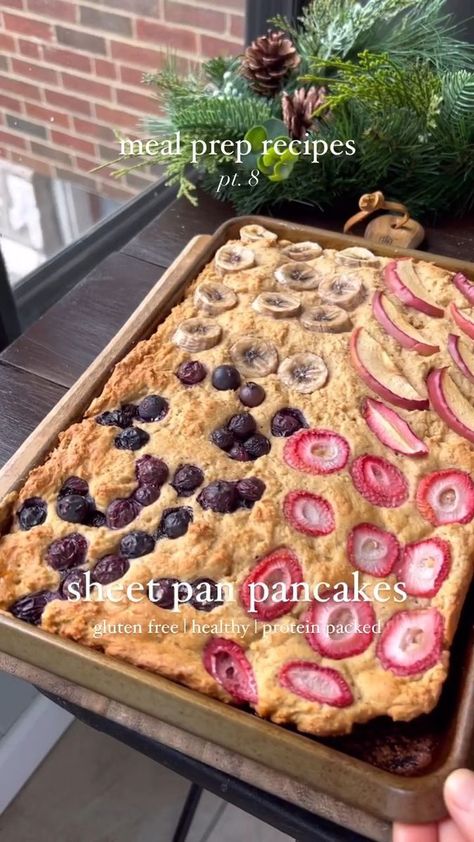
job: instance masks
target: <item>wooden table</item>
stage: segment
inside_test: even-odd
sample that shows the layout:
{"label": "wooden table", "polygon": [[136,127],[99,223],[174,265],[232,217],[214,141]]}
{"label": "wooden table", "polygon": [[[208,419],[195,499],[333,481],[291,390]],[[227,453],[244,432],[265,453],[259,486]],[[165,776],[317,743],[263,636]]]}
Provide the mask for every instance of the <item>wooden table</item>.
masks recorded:
{"label": "wooden table", "polygon": [[[200,233],[211,233],[224,221],[234,215],[232,208],[201,194],[198,210],[184,200],[175,201],[172,205],[117,252],[110,255],[24,334],[0,355],[0,397],[2,432],[0,438],[0,466],[10,456],[102,349],[193,235]],[[218,789],[227,791],[229,799],[266,820],[276,822],[279,814],[274,797],[252,787],[242,790],[239,777],[249,780],[271,793],[275,782],[268,779],[262,784],[261,770],[253,770],[253,775],[237,775],[237,766],[222,754],[187,742],[185,733],[175,733],[170,743],[184,765],[180,766],[165,751],[152,753],[150,741],[152,734],[158,749],[157,732],[150,731],[150,723],[145,723],[142,735],[134,741],[127,712],[108,707],[107,713],[115,724],[115,735],[193,779],[197,777],[212,789],[214,785],[210,780],[213,765],[219,769]],[[324,817],[343,822],[350,831],[340,829],[301,810],[299,839],[356,842],[360,837],[354,831],[364,832],[373,839],[388,839],[389,829],[380,822],[368,822],[343,806],[322,800],[317,811]],[[474,217],[461,223],[453,222],[429,229],[424,249],[466,259],[474,259]],[[322,227],[341,230],[343,220],[325,217],[303,206],[293,206],[278,213],[281,217]],[[38,673],[21,672],[22,666],[9,664],[12,670],[54,694],[54,683]],[[99,697],[89,704],[89,722],[96,727],[103,727],[104,701]],[[78,688],[70,687],[68,698],[70,703],[80,705],[75,711],[80,714],[84,699]],[[305,805],[304,792],[284,792],[293,803]],[[193,762],[192,757],[207,760],[208,767],[194,759],[197,769],[184,768],[186,761]],[[282,801],[280,828],[292,833],[286,822]],[[291,811],[297,819],[298,809],[292,806]],[[132,736],[127,740],[127,727]]]}

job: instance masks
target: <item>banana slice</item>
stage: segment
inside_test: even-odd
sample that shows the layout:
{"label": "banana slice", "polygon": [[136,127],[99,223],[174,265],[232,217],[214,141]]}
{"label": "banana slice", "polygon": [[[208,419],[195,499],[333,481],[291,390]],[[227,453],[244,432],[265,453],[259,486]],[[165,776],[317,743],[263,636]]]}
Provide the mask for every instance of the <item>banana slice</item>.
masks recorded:
{"label": "banana slice", "polygon": [[236,293],[231,289],[225,285],[217,282],[205,282],[197,286],[194,297],[194,301],[197,307],[209,315],[217,315],[236,306],[238,299]]}
{"label": "banana slice", "polygon": [[267,229],[260,225],[254,224],[256,225],[249,225],[243,226],[240,230],[240,237],[243,243],[249,243],[259,241],[264,241],[268,243],[273,243],[278,239],[277,234]]}
{"label": "banana slice", "polygon": [[246,376],[263,377],[276,371],[278,366],[278,353],[274,344],[268,341],[260,339],[254,336],[245,336],[233,344],[230,349],[230,355],[236,367]]}
{"label": "banana slice", "polygon": [[373,254],[370,250],[362,247],[349,247],[351,248],[344,249],[336,253],[336,260],[341,263],[348,266],[379,266],[379,258]]}
{"label": "banana slice", "polygon": [[215,265],[222,275],[228,272],[236,272],[251,268],[255,263],[255,254],[251,249],[237,243],[235,244],[227,244],[218,249],[215,256]]}
{"label": "banana slice", "polygon": [[319,257],[322,253],[323,249],[318,243],[309,241],[305,241],[297,243],[291,243],[282,249],[281,253],[290,260],[299,261],[308,261]]}
{"label": "banana slice", "polygon": [[333,305],[321,305],[306,309],[300,317],[300,322],[304,328],[312,332],[329,333],[338,333],[348,331],[352,329],[352,323],[347,313],[340,307]]}
{"label": "banana slice", "polygon": [[277,269],[274,274],[277,281],[281,284],[295,290],[309,290],[317,288],[321,280],[321,274],[310,265],[304,262],[294,262],[284,264]]}
{"label": "banana slice", "polygon": [[326,304],[333,304],[347,310],[352,309],[360,303],[364,296],[365,290],[362,281],[359,277],[341,274],[324,280],[320,283],[318,291],[321,298]]}
{"label": "banana slice", "polygon": [[299,299],[296,297],[287,293],[275,291],[277,292],[264,292],[257,296],[252,305],[255,310],[261,314],[277,319],[285,318],[289,318],[298,314],[301,307]]}
{"label": "banana slice", "polygon": [[320,356],[309,352],[298,353],[283,360],[278,369],[278,375],[285,386],[297,392],[304,394],[309,394],[323,387],[327,381],[328,375],[328,370],[324,361]]}
{"label": "banana slice", "polygon": [[183,321],[177,328],[172,338],[173,343],[193,353],[211,348],[218,344],[221,338],[222,330],[220,326],[216,323],[199,318],[193,318]]}

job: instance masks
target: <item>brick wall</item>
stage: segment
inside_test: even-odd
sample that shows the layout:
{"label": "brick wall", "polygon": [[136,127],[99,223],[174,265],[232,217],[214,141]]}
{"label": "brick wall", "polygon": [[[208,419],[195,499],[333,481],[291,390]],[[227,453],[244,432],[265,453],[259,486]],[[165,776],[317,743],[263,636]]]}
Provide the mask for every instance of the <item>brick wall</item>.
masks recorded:
{"label": "brick wall", "polygon": [[169,49],[176,53],[184,71],[197,60],[218,54],[238,53],[243,48],[244,0],[84,0],[0,0],[0,156],[9,161],[22,164],[42,173],[73,179],[89,189],[114,198],[130,198],[152,181],[152,175],[138,174],[117,182],[104,173],[91,175],[90,168],[117,155],[113,132],[116,126],[132,136],[139,136],[137,125],[139,117],[156,109],[151,89],[141,83],[142,73],[162,67]]}

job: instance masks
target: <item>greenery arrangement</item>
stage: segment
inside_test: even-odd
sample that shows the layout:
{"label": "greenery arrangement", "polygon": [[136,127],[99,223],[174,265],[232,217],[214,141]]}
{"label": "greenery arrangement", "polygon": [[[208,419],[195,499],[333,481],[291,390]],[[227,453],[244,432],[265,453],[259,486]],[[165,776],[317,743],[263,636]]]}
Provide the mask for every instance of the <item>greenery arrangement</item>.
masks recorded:
{"label": "greenery arrangement", "polygon": [[[315,0],[309,3],[295,26],[280,17],[270,22],[273,29],[255,40],[239,58],[216,58],[207,62],[200,71],[182,78],[171,61],[163,71],[144,77],[158,95],[163,116],[146,117],[143,122],[147,135],[160,141],[157,151],[144,156],[134,152],[117,160],[116,176],[147,165],[164,165],[169,182],[178,184],[180,194],[196,202],[192,167],[200,173],[202,186],[220,198],[231,201],[239,213],[249,213],[290,200],[325,208],[379,188],[390,199],[404,202],[414,214],[450,213],[459,215],[474,207],[474,46],[461,40],[461,32],[445,9],[445,0],[368,0],[363,5],[355,0]],[[234,153],[203,155],[193,166],[193,143],[198,139],[207,144],[217,138],[249,142],[251,150],[238,161]],[[320,148],[337,141],[354,143],[356,154],[322,154],[315,163],[310,149],[317,140]],[[172,157],[163,152],[163,141],[175,139],[179,131],[180,151]]]}

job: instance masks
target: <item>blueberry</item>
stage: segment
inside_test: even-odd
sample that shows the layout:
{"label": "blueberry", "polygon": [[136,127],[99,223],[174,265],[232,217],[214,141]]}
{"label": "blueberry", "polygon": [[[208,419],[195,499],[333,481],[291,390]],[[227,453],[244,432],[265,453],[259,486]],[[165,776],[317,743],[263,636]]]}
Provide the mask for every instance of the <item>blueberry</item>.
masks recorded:
{"label": "blueberry", "polygon": [[265,483],[260,479],[256,477],[250,477],[238,481],[236,484],[236,489],[239,496],[245,504],[252,504],[261,498],[265,490]]}
{"label": "blueberry", "polygon": [[141,420],[145,422],[153,422],[161,420],[167,413],[169,409],[169,404],[164,398],[158,395],[149,395],[140,402],[138,406],[138,415]]}
{"label": "blueberry", "polygon": [[212,375],[212,385],[219,390],[234,390],[240,387],[241,380],[240,375],[237,369],[233,365],[224,364],[215,368]]}
{"label": "blueberry", "polygon": [[194,385],[202,381],[206,376],[206,369],[202,363],[198,361],[185,361],[177,369],[176,375],[181,382],[185,385]]}
{"label": "blueberry", "polygon": [[128,560],[121,556],[112,554],[103,557],[97,562],[92,571],[92,580],[102,585],[107,585],[123,577],[129,569],[129,564]]}
{"label": "blueberry", "polygon": [[107,508],[106,517],[107,526],[111,529],[119,529],[123,528],[133,521],[138,515],[141,509],[139,503],[132,499],[128,498],[119,499],[111,502]]}
{"label": "blueberry", "polygon": [[102,527],[106,525],[106,517],[104,513],[99,511],[96,509],[92,509],[88,516],[86,521],[86,525],[96,528]]}
{"label": "blueberry", "polygon": [[235,415],[231,417],[228,423],[228,428],[233,435],[240,440],[245,440],[256,432],[257,426],[255,421],[251,414],[243,412]]}
{"label": "blueberry", "polygon": [[137,408],[135,404],[123,404],[121,408],[109,411],[105,411],[96,417],[96,422],[104,426],[117,426],[123,428],[130,427],[136,417],[137,412]]}
{"label": "blueberry", "polygon": [[247,439],[243,444],[243,446],[248,455],[249,459],[254,460],[264,455],[268,454],[271,448],[271,443],[263,434],[257,433],[256,434]]}
{"label": "blueberry", "polygon": [[137,558],[152,552],[155,545],[155,540],[148,532],[137,530],[129,533],[122,538],[120,542],[120,554],[127,558]]}
{"label": "blueberry", "polygon": [[82,599],[87,595],[87,583],[85,571],[81,570],[71,570],[62,581],[59,590],[60,595],[62,599],[77,599],[78,592]]}
{"label": "blueberry", "polygon": [[264,388],[258,384],[250,381],[242,385],[239,392],[240,401],[246,406],[252,408],[260,405],[264,400],[266,396]]}
{"label": "blueberry", "polygon": [[89,514],[91,508],[89,499],[77,494],[68,494],[58,498],[56,506],[56,511],[59,517],[63,520],[72,523],[85,523]]}
{"label": "blueberry", "polygon": [[230,430],[226,427],[217,427],[211,434],[211,441],[218,447],[222,450],[227,451],[231,448],[234,443],[234,438]]}
{"label": "blueberry", "polygon": [[300,429],[308,426],[303,415],[298,409],[287,407],[277,411],[273,417],[271,423],[271,434],[277,437],[288,437]]}
{"label": "blueberry", "polygon": [[71,476],[63,483],[57,496],[62,496],[70,494],[77,494],[81,496],[87,496],[89,489],[88,483],[82,478],[75,476]]}
{"label": "blueberry", "polygon": [[139,427],[129,427],[125,429],[115,437],[114,442],[116,448],[126,450],[135,451],[141,448],[149,441],[149,437],[148,433]]}
{"label": "blueberry", "polygon": [[170,609],[174,607],[175,597],[175,588],[172,586],[179,585],[179,579],[168,577],[164,577],[152,581],[150,592],[150,601],[164,609]]}
{"label": "blueberry", "polygon": [[190,583],[193,589],[193,593],[190,599],[190,603],[196,610],[208,612],[223,604],[223,600],[219,599],[219,593],[217,584],[213,579],[205,577],[199,577]]}
{"label": "blueberry", "polygon": [[171,484],[179,496],[189,496],[201,485],[204,480],[204,475],[202,471],[199,467],[190,464],[186,464],[179,467],[176,471]]}
{"label": "blueberry", "polygon": [[156,536],[157,538],[166,537],[171,539],[175,539],[181,537],[186,534],[189,526],[193,519],[193,510],[189,507],[178,507],[164,510],[158,527]]}
{"label": "blueberry", "polygon": [[29,623],[36,625],[40,623],[42,614],[47,604],[54,599],[58,598],[58,593],[46,590],[42,590],[23,597],[14,602],[10,607],[9,610],[15,617]]}
{"label": "blueberry", "polygon": [[161,491],[160,487],[152,484],[142,484],[133,492],[133,499],[142,506],[147,506],[152,504],[159,499]]}
{"label": "blueberry", "polygon": [[151,455],[144,455],[139,458],[135,465],[135,470],[136,476],[140,484],[147,484],[159,486],[165,483],[168,477],[169,473],[168,467],[164,461]]}
{"label": "blueberry", "polygon": [[222,480],[218,480],[211,483],[202,490],[198,496],[197,501],[203,509],[221,513],[228,513],[232,512],[237,508],[238,502],[238,495],[236,490],[235,483]]}
{"label": "blueberry", "polygon": [[46,519],[47,515],[47,505],[45,501],[38,497],[32,497],[25,500],[18,512],[18,518],[20,526],[22,530],[28,530],[43,523]]}
{"label": "blueberry", "polygon": [[64,570],[81,565],[85,562],[87,553],[87,542],[85,538],[78,533],[73,533],[63,538],[53,541],[49,546],[46,553],[46,561],[54,570]]}
{"label": "blueberry", "polygon": [[237,461],[249,461],[251,457],[249,455],[245,448],[244,443],[240,442],[235,442],[228,452],[228,456],[233,459]]}

